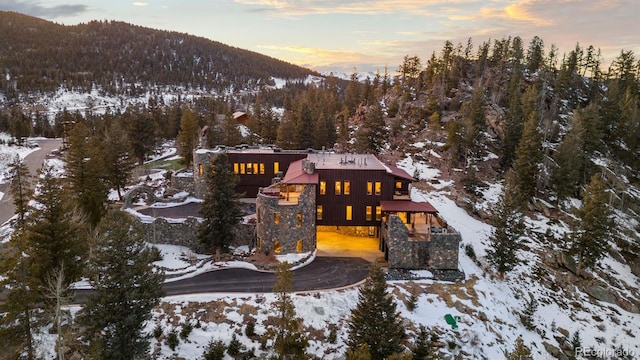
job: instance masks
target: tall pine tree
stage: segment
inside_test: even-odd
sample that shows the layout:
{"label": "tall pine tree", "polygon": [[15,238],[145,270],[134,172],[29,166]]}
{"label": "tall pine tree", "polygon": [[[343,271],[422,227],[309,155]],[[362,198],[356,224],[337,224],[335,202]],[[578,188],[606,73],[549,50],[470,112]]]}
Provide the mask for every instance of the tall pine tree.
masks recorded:
{"label": "tall pine tree", "polygon": [[228,155],[225,153],[219,153],[209,167],[206,176],[207,188],[199,214],[203,219],[198,232],[198,239],[205,246],[208,251],[216,253],[216,257],[219,258],[220,253],[227,250],[235,236],[234,232],[234,228],[241,218],[242,213],[239,201],[239,195],[234,191],[238,180],[236,175],[232,171],[228,162]]}
{"label": "tall pine tree", "polygon": [[179,154],[182,156],[184,164],[188,169],[191,165],[193,160],[193,152],[198,143],[198,122],[195,113],[188,108],[185,108],[182,112],[182,116],[180,122],[180,129],[178,136],[177,143],[179,147]]}
{"label": "tall pine tree", "polygon": [[16,214],[18,215],[18,227],[21,227],[24,222],[27,213],[29,209],[29,202],[33,194],[33,191],[31,187],[31,176],[28,169],[17,154],[13,160],[9,165],[8,169],[10,189],[10,193],[12,196]]}
{"label": "tall pine tree", "polygon": [[296,317],[295,308],[290,294],[292,290],[293,278],[293,273],[291,270],[291,265],[287,262],[282,262],[278,264],[276,272],[277,279],[273,289],[277,296],[277,300],[274,304],[276,308],[276,326],[271,329],[271,334],[274,339],[274,349],[277,354],[277,358],[282,360],[289,359],[294,360],[307,358],[305,350],[308,344],[306,337],[300,331],[300,319]]}
{"label": "tall pine tree", "polygon": [[403,350],[402,341],[407,337],[399,314],[396,309],[397,305],[394,300],[387,292],[385,275],[379,264],[373,263],[370,268],[369,275],[364,284],[360,289],[357,306],[352,311],[348,325],[349,333],[347,344],[351,351],[355,351],[363,345],[368,346],[372,360],[382,360],[394,353],[398,353]]}
{"label": "tall pine tree", "polygon": [[84,327],[84,334],[94,358],[106,360],[119,360],[140,359],[148,352],[149,339],[144,332],[145,322],[151,318],[151,310],[157,305],[162,294],[162,284],[164,280],[164,274],[153,266],[154,254],[144,241],[140,225],[126,213],[118,210],[112,210],[105,215],[96,229],[96,245],[89,262],[89,273],[94,292],[87,301],[79,317],[79,321]]}
{"label": "tall pine tree", "polygon": [[522,215],[513,202],[513,191],[507,188],[501,197],[500,202],[498,203],[492,220],[494,229],[490,238],[490,247],[487,251],[487,260],[496,268],[498,272],[503,273],[510,271],[518,262],[517,251],[520,246],[520,238],[524,232],[524,224]]}

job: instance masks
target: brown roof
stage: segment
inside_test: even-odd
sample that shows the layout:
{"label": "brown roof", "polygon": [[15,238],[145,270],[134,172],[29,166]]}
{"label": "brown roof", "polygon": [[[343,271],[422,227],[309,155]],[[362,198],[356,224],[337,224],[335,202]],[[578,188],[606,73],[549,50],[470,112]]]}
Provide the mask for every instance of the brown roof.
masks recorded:
{"label": "brown roof", "polygon": [[415,179],[404,170],[395,166],[391,165],[385,165],[389,168],[389,172],[396,177],[398,177],[406,179],[411,181],[415,181]]}
{"label": "brown roof", "polygon": [[437,213],[437,211],[430,203],[426,202],[416,202],[405,200],[393,200],[389,201],[379,201],[383,212],[416,212],[433,213]]}
{"label": "brown roof", "polygon": [[309,174],[303,170],[302,165],[303,159],[293,162],[290,164],[282,182],[286,184],[318,184],[318,173]]}

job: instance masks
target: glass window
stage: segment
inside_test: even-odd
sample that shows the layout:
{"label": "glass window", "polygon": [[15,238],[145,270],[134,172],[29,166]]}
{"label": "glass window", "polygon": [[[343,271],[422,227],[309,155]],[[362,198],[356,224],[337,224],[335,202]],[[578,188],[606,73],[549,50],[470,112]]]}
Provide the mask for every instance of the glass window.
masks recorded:
{"label": "glass window", "polygon": [[372,206],[366,206],[366,219],[367,221],[371,221],[372,219]]}
{"label": "glass window", "polygon": [[258,209],[257,212],[257,222],[260,223],[261,221],[261,209]]}
{"label": "glass window", "polygon": [[320,186],[319,191],[320,195],[325,195],[326,193],[326,181],[322,180],[324,181],[320,181]]}
{"label": "glass window", "polygon": [[297,213],[297,227],[301,227],[302,225],[302,221],[303,217],[302,213],[298,212],[300,213]]}
{"label": "glass window", "polygon": [[336,181],[335,184],[335,195],[341,195],[341,191],[342,185],[341,187],[342,183],[340,181]]}
{"label": "glass window", "polygon": [[382,219],[381,213],[382,214],[381,210],[381,206],[376,206],[376,220],[379,221]]}
{"label": "glass window", "polygon": [[350,195],[350,181],[344,181],[344,195]]}
{"label": "glass window", "polygon": [[296,244],[296,252],[300,253],[303,252],[303,242],[302,240],[298,240]]}
{"label": "glass window", "polygon": [[275,214],[274,212],[274,222],[275,224],[279,224],[280,217],[280,213],[276,212]]}
{"label": "glass window", "polygon": [[259,172],[258,163],[253,163],[253,174],[258,174]]}
{"label": "glass window", "polygon": [[400,181],[396,181],[396,186],[395,184],[396,189],[401,189],[402,187],[402,182]]}
{"label": "glass window", "polygon": [[316,213],[317,217],[316,215],[317,220],[322,220],[323,214],[323,209],[322,205],[317,205]]}
{"label": "glass window", "polygon": [[244,163],[240,163],[240,174],[245,174],[245,165]]}
{"label": "glass window", "polygon": [[352,220],[352,207],[351,205],[347,205],[346,208],[346,220]]}
{"label": "glass window", "polygon": [[257,242],[257,248],[259,251],[262,247],[262,238],[258,237]]}
{"label": "glass window", "polygon": [[279,168],[279,162],[274,162],[273,166],[274,168],[274,174],[276,174],[280,171]]}
{"label": "glass window", "polygon": [[260,163],[260,174],[265,174],[265,167],[264,163]]}
{"label": "glass window", "polygon": [[375,195],[380,195],[381,193],[381,182],[375,182]]}
{"label": "glass window", "polygon": [[247,163],[246,166],[246,173],[248,174],[252,174],[253,172],[253,168],[251,163]]}
{"label": "glass window", "polygon": [[367,182],[367,195],[372,195],[373,191],[373,183],[371,182]]}
{"label": "glass window", "polygon": [[239,165],[238,163],[234,163],[234,174],[239,174]]}
{"label": "glass window", "polygon": [[279,254],[281,252],[281,248],[279,240],[278,242],[277,240],[274,244],[274,253]]}
{"label": "glass window", "polygon": [[203,164],[198,164],[198,173],[201,177],[203,174]]}

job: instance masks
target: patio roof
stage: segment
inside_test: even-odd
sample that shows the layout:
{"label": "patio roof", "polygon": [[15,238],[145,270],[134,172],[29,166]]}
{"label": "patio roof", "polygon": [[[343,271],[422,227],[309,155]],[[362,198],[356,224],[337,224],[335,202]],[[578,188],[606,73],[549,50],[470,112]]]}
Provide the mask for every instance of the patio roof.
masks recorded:
{"label": "patio roof", "polygon": [[282,182],[286,184],[318,184],[318,173],[309,174],[303,170],[302,165],[302,159],[294,162],[290,164]]}
{"label": "patio roof", "polygon": [[411,181],[415,181],[415,179],[404,170],[398,167],[391,165],[385,165],[389,168],[389,172],[396,177],[406,179]]}
{"label": "patio roof", "polygon": [[380,203],[383,212],[414,212],[435,213],[439,212],[429,203],[427,202],[418,202],[403,200],[398,200],[396,201],[381,201]]}

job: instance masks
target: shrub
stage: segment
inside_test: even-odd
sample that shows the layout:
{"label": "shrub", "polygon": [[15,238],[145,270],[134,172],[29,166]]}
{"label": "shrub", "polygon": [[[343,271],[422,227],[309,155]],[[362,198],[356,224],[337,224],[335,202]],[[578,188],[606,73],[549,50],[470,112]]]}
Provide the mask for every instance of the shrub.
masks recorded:
{"label": "shrub", "polygon": [[180,336],[183,339],[187,339],[189,336],[193,329],[193,325],[189,322],[186,322],[188,323],[183,324],[181,329]]}
{"label": "shrub", "polygon": [[234,333],[230,342],[227,349],[227,353],[231,356],[237,356],[240,352],[241,348],[241,344]]}
{"label": "shrub", "polygon": [[174,351],[179,344],[180,341],[176,332],[174,328],[168,335],[167,338],[167,344],[172,351]]}
{"label": "shrub", "polygon": [[203,355],[203,360],[224,360],[224,354],[226,347],[224,343],[220,339],[214,342],[212,339],[209,343]]}
{"label": "shrub", "polygon": [[153,335],[156,340],[159,340],[160,338],[163,334],[163,329],[161,325],[157,323],[153,330]]}
{"label": "shrub", "polygon": [[254,320],[250,320],[247,324],[245,330],[245,334],[247,337],[251,337],[255,336],[255,322]]}

